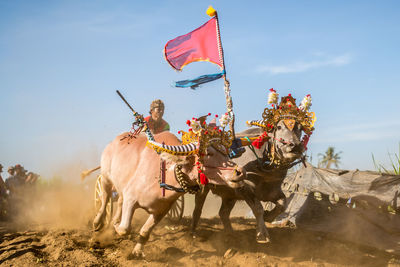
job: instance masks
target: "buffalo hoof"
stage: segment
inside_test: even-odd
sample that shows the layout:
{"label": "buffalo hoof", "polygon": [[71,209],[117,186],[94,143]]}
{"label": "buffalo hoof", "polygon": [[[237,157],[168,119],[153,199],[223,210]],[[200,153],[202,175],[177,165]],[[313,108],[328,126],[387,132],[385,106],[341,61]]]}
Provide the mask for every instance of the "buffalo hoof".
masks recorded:
{"label": "buffalo hoof", "polygon": [[115,226],[114,227],[120,224],[121,221],[118,219],[114,219],[111,221],[111,225]]}
{"label": "buffalo hoof", "polygon": [[97,215],[93,222],[93,227],[94,231],[99,231],[103,228],[104,224],[102,218],[102,216],[101,215]]}
{"label": "buffalo hoof", "polygon": [[126,228],[121,227],[118,225],[114,225],[114,228],[117,234],[121,236],[124,236],[128,234],[129,232],[130,231]]}
{"label": "buffalo hoof", "polygon": [[256,236],[256,241],[257,243],[266,244],[271,242],[269,237],[266,235],[260,232],[260,234],[259,232]]}
{"label": "buffalo hoof", "polygon": [[146,256],[145,255],[142,248],[143,246],[139,244],[137,244],[133,250],[131,256],[132,259],[142,259]]}

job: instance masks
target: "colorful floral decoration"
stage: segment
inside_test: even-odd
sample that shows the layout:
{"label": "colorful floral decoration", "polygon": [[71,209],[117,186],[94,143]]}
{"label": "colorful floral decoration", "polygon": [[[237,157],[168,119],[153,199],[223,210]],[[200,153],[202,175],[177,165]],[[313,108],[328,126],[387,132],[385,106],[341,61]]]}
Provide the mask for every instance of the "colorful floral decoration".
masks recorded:
{"label": "colorful floral decoration", "polygon": [[272,132],[275,127],[279,121],[283,119],[286,125],[289,129],[293,128],[295,120],[302,125],[302,129],[307,135],[311,135],[314,129],[314,124],[316,120],[314,112],[309,112],[308,110],[311,105],[311,96],[307,95],[303,100],[302,104],[298,108],[296,104],[296,99],[289,94],[288,96],[282,97],[279,105],[274,106],[271,108],[265,108],[263,114],[262,113],[263,120],[253,121],[248,121],[247,124],[256,126],[261,127],[268,132]]}
{"label": "colorful floral decoration", "polygon": [[221,127],[224,128],[228,125],[231,119],[228,113],[226,113],[222,115],[219,120]]}
{"label": "colorful floral decoration", "polygon": [[[207,148],[212,146],[222,153],[228,155],[230,147],[234,138],[231,130],[226,131],[225,128],[226,124],[221,126],[216,126],[216,118],[208,124],[206,122],[207,117],[211,115],[210,113],[199,118],[192,118],[192,120],[187,120],[186,124],[190,127],[188,132],[182,131],[178,131],[178,134],[182,134],[182,145],[176,146],[170,146],[165,144],[161,144],[149,139],[147,145],[159,153],[165,152],[174,155],[183,156],[194,155],[198,155],[198,160],[196,163],[199,175],[199,182],[204,185],[208,183],[208,179],[203,172],[203,163]],[[219,117],[215,114],[215,118]],[[223,118],[223,122],[227,121]]]}
{"label": "colorful floral decoration", "polygon": [[193,118],[192,119],[190,122],[189,126],[191,126],[192,131],[194,132],[192,133],[199,134],[201,132],[202,128],[199,121],[197,120],[199,119]]}
{"label": "colorful floral decoration", "polygon": [[308,95],[304,97],[299,107],[302,110],[309,111],[307,110],[311,107],[312,103],[311,96],[309,93]]}
{"label": "colorful floral decoration", "polygon": [[[262,116],[263,120],[255,120],[246,122],[248,126],[256,126],[264,129],[264,133],[251,143],[252,145],[258,148],[262,146],[268,139],[268,133],[272,133],[276,128],[277,124],[282,120],[287,128],[292,131],[297,122],[302,126],[302,130],[305,134],[303,135],[302,142],[305,150],[307,150],[307,145],[310,137],[314,130],[314,126],[316,119],[314,112],[308,112],[311,105],[311,96],[307,95],[298,107],[296,104],[296,99],[289,94],[283,97],[278,105],[278,95],[275,90],[271,88],[268,98],[268,103],[272,105],[272,108],[265,108]],[[275,158],[273,150],[270,154],[270,162],[279,165],[283,163],[280,160]],[[274,148],[272,145],[272,151]]]}
{"label": "colorful floral decoration", "polygon": [[[214,122],[207,124],[205,119],[212,114],[209,113],[208,115],[197,118],[192,118],[192,120],[187,122],[188,126],[190,127],[188,132],[182,131],[177,132],[182,135],[182,144],[184,145],[194,143],[196,143],[198,149],[196,154],[198,155],[198,162],[196,162],[197,167],[199,174],[199,178],[200,184],[205,185],[208,183],[208,180],[202,169],[203,161],[203,157],[206,153],[207,148],[212,145],[214,148],[227,155],[233,139],[232,132],[230,131],[225,131],[224,127],[228,124],[229,120],[224,118],[224,114],[220,120],[221,127],[216,126]],[[225,114],[227,118],[229,114]],[[218,115],[215,116],[217,119]]]}
{"label": "colorful floral decoration", "polygon": [[278,100],[278,98],[279,94],[275,92],[277,91],[275,90],[272,88],[271,87],[270,92],[268,98],[268,104],[272,104],[273,105],[277,104]]}
{"label": "colorful floral decoration", "polygon": [[[211,145],[222,146],[227,150],[228,150],[232,143],[233,138],[231,130],[226,131],[225,128],[226,124],[219,127],[214,123],[206,124],[206,118],[212,114],[209,113],[208,115],[197,118],[192,118],[192,120],[187,122],[189,128],[188,133],[182,130],[177,133],[182,134],[182,145],[193,143],[197,143],[199,151],[199,156],[204,155],[206,148]],[[215,116],[218,117],[218,115]]]}

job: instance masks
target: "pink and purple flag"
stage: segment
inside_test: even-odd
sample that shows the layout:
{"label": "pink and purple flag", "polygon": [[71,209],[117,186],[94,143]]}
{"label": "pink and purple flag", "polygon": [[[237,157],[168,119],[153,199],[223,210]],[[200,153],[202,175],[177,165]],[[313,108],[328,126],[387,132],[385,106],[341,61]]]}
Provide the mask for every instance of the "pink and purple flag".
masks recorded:
{"label": "pink and purple flag", "polygon": [[187,34],[178,37],[167,42],[164,51],[165,57],[168,63],[175,69],[181,71],[186,64],[198,61],[208,61],[217,64],[222,70],[223,66],[222,61],[218,47],[219,47],[219,39],[217,33],[217,22],[215,17],[214,17],[200,27]]}
{"label": "pink and purple flag", "polygon": [[214,17],[200,27],[187,34],[178,37],[167,42],[164,49],[164,56],[168,63],[176,70],[180,71],[188,64],[199,61],[208,61],[218,65],[222,71],[221,73],[203,75],[195,79],[176,82],[176,87],[190,87],[193,89],[199,86],[200,84],[208,82],[221,78],[225,73],[223,61],[222,48],[220,41],[217,17]]}

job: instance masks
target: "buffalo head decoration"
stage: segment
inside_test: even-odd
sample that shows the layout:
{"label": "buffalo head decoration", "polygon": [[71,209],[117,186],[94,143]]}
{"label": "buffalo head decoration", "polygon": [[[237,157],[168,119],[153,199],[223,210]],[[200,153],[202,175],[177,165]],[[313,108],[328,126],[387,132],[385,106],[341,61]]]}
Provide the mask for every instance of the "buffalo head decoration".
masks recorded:
{"label": "buffalo head decoration", "polygon": [[307,148],[308,141],[314,129],[314,124],[316,120],[314,112],[308,112],[311,105],[311,96],[307,95],[298,107],[296,104],[296,99],[290,94],[281,98],[280,104],[278,101],[278,95],[274,89],[270,89],[270,93],[268,99],[268,103],[272,106],[264,109],[262,116],[263,120],[253,121],[248,121],[247,124],[251,126],[257,126],[263,128],[265,132],[264,135],[273,140],[273,144],[270,149],[269,154],[271,163],[280,164],[287,162],[291,162],[300,157]]}

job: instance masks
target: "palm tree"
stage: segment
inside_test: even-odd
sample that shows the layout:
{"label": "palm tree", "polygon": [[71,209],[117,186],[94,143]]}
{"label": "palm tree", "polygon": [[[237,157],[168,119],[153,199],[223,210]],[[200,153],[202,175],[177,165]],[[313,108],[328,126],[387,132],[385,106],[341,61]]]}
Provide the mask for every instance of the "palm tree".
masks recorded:
{"label": "palm tree", "polygon": [[324,154],[319,153],[318,156],[321,158],[318,164],[319,167],[324,167],[328,169],[330,168],[331,164],[333,164],[338,168],[339,163],[340,165],[340,153],[342,153],[341,151],[337,153],[335,153],[335,148],[333,147],[328,147],[328,148]]}

